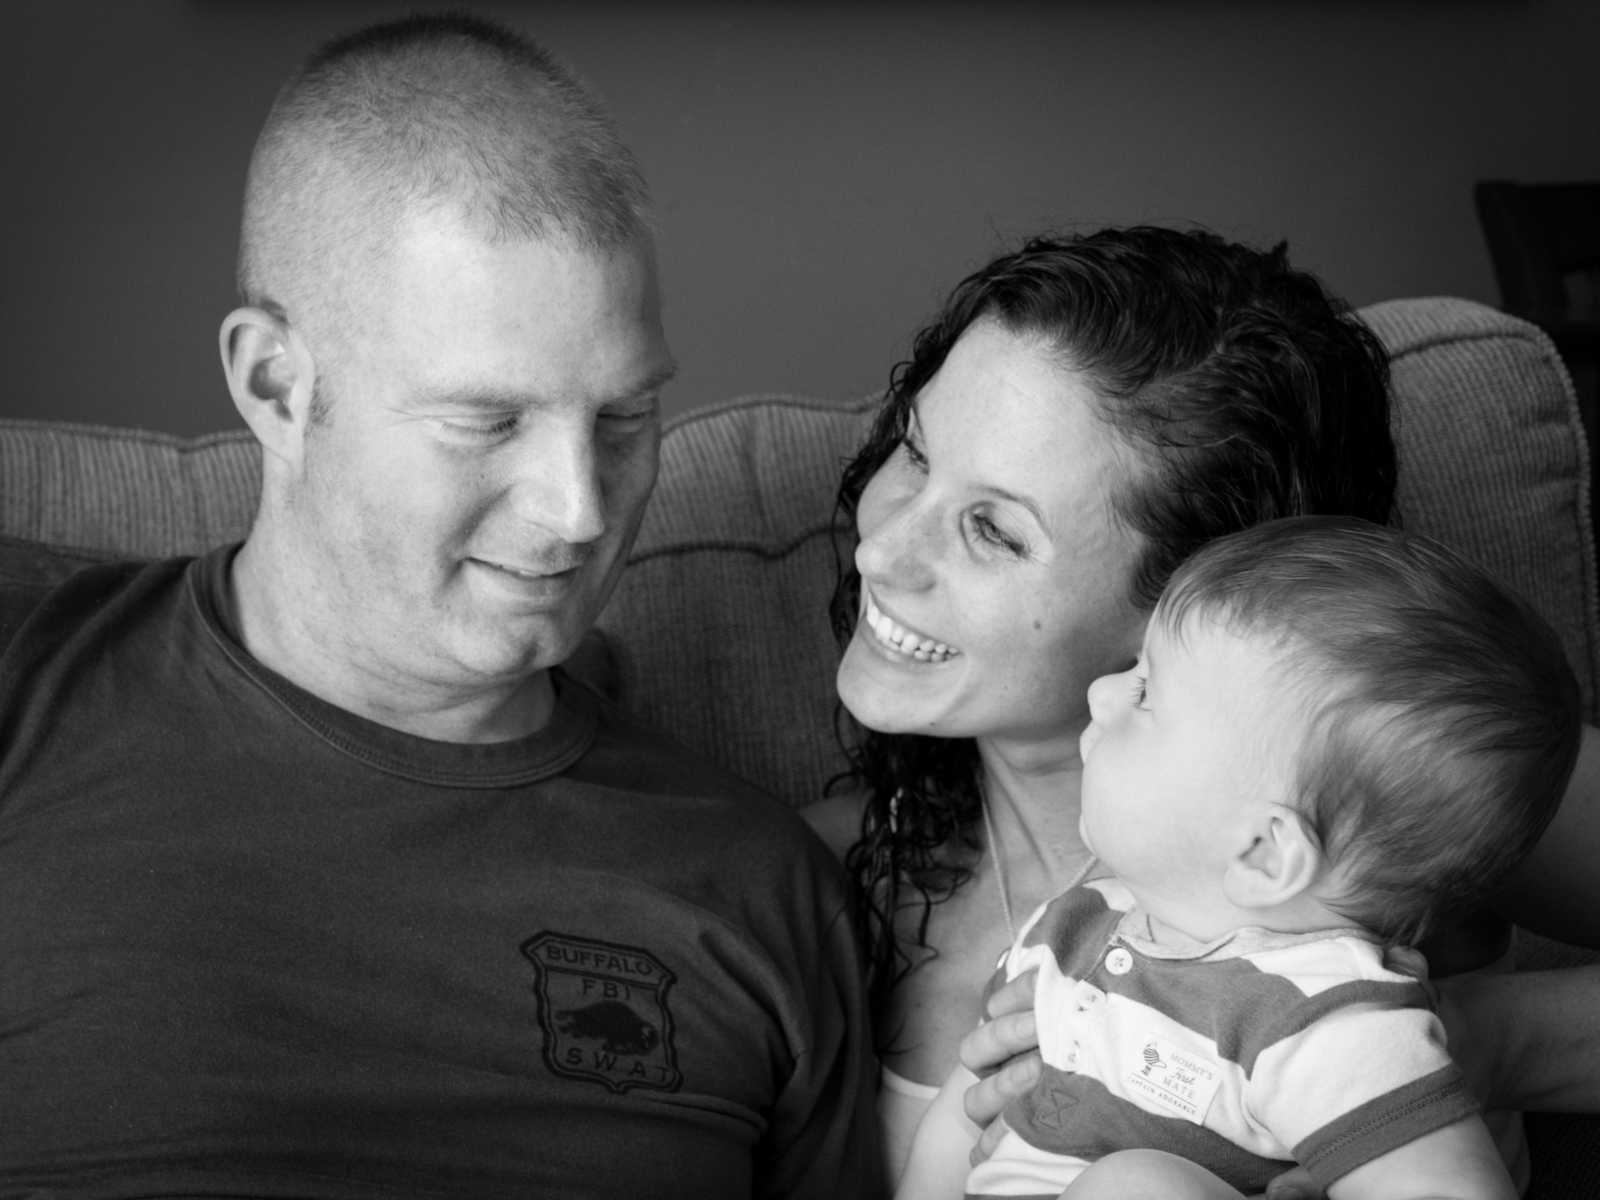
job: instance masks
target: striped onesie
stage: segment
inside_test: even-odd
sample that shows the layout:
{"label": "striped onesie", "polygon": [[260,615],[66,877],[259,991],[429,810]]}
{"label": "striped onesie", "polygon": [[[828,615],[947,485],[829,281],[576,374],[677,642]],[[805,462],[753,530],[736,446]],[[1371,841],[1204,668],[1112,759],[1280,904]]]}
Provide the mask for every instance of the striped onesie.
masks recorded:
{"label": "striped onesie", "polygon": [[1355,928],[1286,935],[1253,927],[1179,951],[1153,944],[1126,888],[1110,878],[1073,889],[1043,906],[1025,927],[1001,967],[1007,979],[1038,968],[1035,1007],[1045,1072],[1036,1087],[1006,1110],[1007,1133],[991,1158],[974,1169],[967,1182],[968,1196],[1055,1197],[1087,1163],[1117,1149],[1160,1148],[1201,1164],[1246,1193],[1258,1191],[1296,1160],[1323,1186],[1388,1151],[1476,1112],[1476,1105],[1445,1048],[1443,1031],[1415,974],[1387,958],[1378,940]]}

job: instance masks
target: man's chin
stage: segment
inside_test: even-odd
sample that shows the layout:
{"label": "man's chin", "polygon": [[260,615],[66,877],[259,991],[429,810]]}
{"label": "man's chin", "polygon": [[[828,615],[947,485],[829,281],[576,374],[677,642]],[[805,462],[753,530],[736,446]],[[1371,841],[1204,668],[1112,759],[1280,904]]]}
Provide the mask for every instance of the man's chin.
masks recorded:
{"label": "man's chin", "polygon": [[567,619],[556,621],[503,620],[486,619],[477,623],[477,628],[465,631],[456,639],[451,657],[469,677],[482,680],[485,686],[510,685],[563,664],[577,653],[588,627]]}

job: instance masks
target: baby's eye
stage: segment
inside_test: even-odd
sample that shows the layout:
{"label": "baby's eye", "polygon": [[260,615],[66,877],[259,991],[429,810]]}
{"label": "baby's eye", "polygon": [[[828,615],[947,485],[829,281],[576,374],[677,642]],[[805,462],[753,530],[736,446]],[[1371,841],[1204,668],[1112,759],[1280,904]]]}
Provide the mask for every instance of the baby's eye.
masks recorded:
{"label": "baby's eye", "polygon": [[1146,676],[1136,675],[1133,678],[1133,703],[1135,708],[1145,709],[1148,692],[1148,682]]}

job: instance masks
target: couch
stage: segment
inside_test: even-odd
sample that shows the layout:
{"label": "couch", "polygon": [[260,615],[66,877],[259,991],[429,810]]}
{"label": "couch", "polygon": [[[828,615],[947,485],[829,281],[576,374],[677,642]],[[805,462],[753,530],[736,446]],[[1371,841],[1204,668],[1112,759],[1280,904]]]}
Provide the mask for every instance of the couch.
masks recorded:
{"label": "couch", "polygon": [[[832,684],[836,650],[825,612],[845,540],[834,535],[833,492],[842,461],[861,437],[872,401],[841,404],[775,393],[689,411],[669,423],[663,441],[660,480],[622,583],[602,619],[607,655],[590,654],[587,667],[628,705],[689,745],[799,807],[817,797],[840,765]],[[1469,301],[1436,298],[1388,301],[1361,310],[1392,355],[1400,462],[1399,508],[1405,525],[1454,545],[1521,591],[1556,627],[1580,680],[1587,718],[1595,722],[1600,663],[1600,623],[1586,447],[1569,379],[1548,339],[1534,327]],[[260,461],[245,430],[187,439],[135,429],[0,419],[0,579],[53,578],[96,558],[194,553],[245,535],[252,512]],[[1536,1200],[1600,1197],[1600,1117],[1530,1117]],[[1587,959],[1571,948],[1523,936],[1518,963],[1530,968]]]}

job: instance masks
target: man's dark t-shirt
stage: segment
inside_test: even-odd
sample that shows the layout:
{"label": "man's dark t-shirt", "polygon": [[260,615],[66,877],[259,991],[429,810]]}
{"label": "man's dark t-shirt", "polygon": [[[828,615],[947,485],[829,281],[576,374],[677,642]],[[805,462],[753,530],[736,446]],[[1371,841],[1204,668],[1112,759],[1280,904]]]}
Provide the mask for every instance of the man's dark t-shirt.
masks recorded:
{"label": "man's dark t-shirt", "polygon": [[556,713],[546,730],[516,742],[465,746],[408,736],[325,704],[254,662],[234,636],[226,550],[201,559],[87,568],[55,590],[0,595],[0,1125],[0,1194],[275,1196],[477,1195],[852,1195],[869,1190],[877,1160],[861,985],[837,866],[792,813],[646,733],[559,671]]}

